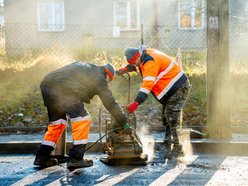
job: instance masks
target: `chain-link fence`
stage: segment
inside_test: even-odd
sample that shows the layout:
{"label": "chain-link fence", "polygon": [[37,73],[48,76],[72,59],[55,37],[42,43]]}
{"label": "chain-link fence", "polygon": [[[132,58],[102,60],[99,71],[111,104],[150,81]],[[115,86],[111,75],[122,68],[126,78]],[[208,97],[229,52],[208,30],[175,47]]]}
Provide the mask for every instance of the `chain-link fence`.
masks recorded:
{"label": "chain-link fence", "polygon": [[247,95],[248,89],[248,82],[247,84],[248,78],[248,55],[247,51],[248,47],[248,18],[234,16],[230,16],[230,26],[229,30],[230,36],[229,40],[230,50],[230,59],[231,83],[230,87],[231,91],[231,115],[232,127],[235,131],[242,132],[247,132],[248,124],[248,93]]}
{"label": "chain-link fence", "polygon": [[[9,58],[16,56],[22,56],[28,54],[34,55],[45,54],[49,55],[50,51],[58,50],[63,54],[70,54],[74,59],[78,59],[80,55],[84,50],[103,51],[108,51],[109,56],[113,54],[123,56],[125,48],[131,46],[136,47],[143,43],[149,47],[153,47],[159,49],[167,54],[175,56],[179,48],[181,48],[184,69],[192,78],[196,74],[201,76],[206,87],[206,65],[207,43],[207,29],[203,29],[187,30],[178,28],[178,26],[160,26],[156,27],[149,25],[142,25],[138,30],[124,30],[116,31],[112,25],[107,26],[105,25],[92,26],[82,25],[65,25],[65,30],[61,32],[44,32],[38,31],[38,26],[34,24],[5,24],[4,28],[1,32],[1,45]],[[248,90],[245,79],[248,80],[248,65],[247,60],[248,36],[247,32],[248,28],[248,22],[246,18],[242,18],[230,16],[230,64],[232,87],[231,85],[233,95],[239,91],[238,95],[239,99],[234,99],[232,110],[232,121],[233,125],[240,125],[244,126],[248,125],[248,108],[247,104],[248,98],[247,94],[242,94],[243,90]],[[206,108],[199,108],[203,106],[196,102],[187,104],[196,104],[195,110],[189,114],[187,124],[193,123],[201,125],[202,121],[207,122],[203,117],[206,117],[206,113],[199,117],[195,121],[191,121],[190,117],[198,114],[199,109],[206,112]],[[236,104],[238,100],[239,105]],[[197,89],[197,87],[192,88]]]}
{"label": "chain-link fence", "polygon": [[135,30],[121,30],[118,34],[114,33],[114,27],[101,25],[96,26],[74,25],[65,25],[65,30],[62,32],[45,32],[37,31],[39,25],[25,24],[5,24],[5,30],[6,52],[12,55],[22,54],[28,51],[31,52],[45,50],[55,47],[72,51],[73,49],[87,48],[110,49],[124,49],[129,46],[137,47],[143,42],[146,46],[157,48],[164,51],[167,50],[172,50],[176,51],[178,47],[188,51],[196,50],[200,51],[206,49],[206,29],[188,30],[179,29],[177,26],[159,26],[155,28],[153,26],[145,25],[140,27],[142,28]]}
{"label": "chain-link fence", "polygon": [[[38,32],[38,25],[33,24],[6,24],[5,27],[1,29],[0,35],[1,39],[0,44],[2,49],[4,48],[7,53],[11,55],[22,55],[28,53],[36,53],[48,51],[52,48],[67,51],[74,54],[75,52],[85,49],[115,50],[118,49],[123,50],[127,47],[131,46],[136,47],[143,43],[148,46],[156,48],[166,52],[172,55],[175,55],[178,48],[189,52],[196,51],[205,53],[207,48],[207,38],[206,29],[187,30],[178,28],[178,26],[159,26],[155,28],[153,26],[147,25],[141,26],[141,29],[137,30],[130,30],[120,31],[119,35],[114,34],[113,26],[108,26],[100,25],[96,26],[74,25],[65,25],[65,30],[62,32]],[[247,31],[248,23],[247,18],[243,18],[232,16],[230,18],[230,46],[231,72],[248,74],[248,67],[246,61],[248,54],[247,55],[248,37]]]}
{"label": "chain-link fence", "polygon": [[230,40],[229,38],[230,46],[230,58],[231,72],[237,74],[248,74],[248,62],[247,64],[248,55],[247,51],[248,47],[248,18],[243,18],[235,16],[231,16],[230,19],[230,29],[229,27],[230,33]]}

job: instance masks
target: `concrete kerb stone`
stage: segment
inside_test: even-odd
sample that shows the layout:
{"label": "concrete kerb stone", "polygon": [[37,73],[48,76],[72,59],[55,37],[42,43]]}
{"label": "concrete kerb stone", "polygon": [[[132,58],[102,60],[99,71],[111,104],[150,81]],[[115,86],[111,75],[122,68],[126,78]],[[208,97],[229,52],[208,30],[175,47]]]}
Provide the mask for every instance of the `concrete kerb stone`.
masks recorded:
{"label": "concrete kerb stone", "polygon": [[[41,143],[41,141],[27,141],[25,142],[6,142],[4,143],[0,142],[0,154],[26,154],[35,153],[35,152],[39,147]],[[99,142],[93,146],[93,147],[89,149],[89,152],[97,152],[102,151],[101,148],[102,144]],[[72,146],[72,142],[67,142],[66,145],[67,153],[69,150]],[[96,142],[88,142],[87,147],[91,146],[91,145]]]}
{"label": "concrete kerb stone", "polygon": [[[191,140],[191,142],[193,153],[215,154],[232,155],[237,155],[239,156],[248,155],[248,142],[231,142],[220,140],[201,139],[203,140]],[[10,142],[0,143],[0,154],[27,154],[34,153],[37,149],[41,143],[41,141],[27,141],[25,142]],[[102,148],[103,144],[101,142],[97,142],[93,147],[88,150],[88,152],[103,152]],[[155,141],[155,148],[160,149],[163,145],[163,141]],[[69,150],[72,146],[72,142],[67,142],[66,146],[67,148],[67,153]],[[92,141],[88,142],[87,147],[91,146],[96,141]]]}
{"label": "concrete kerb stone", "polygon": [[[192,147],[193,153],[217,154],[232,155],[248,155],[248,135],[244,138],[237,140],[231,140],[209,139],[204,138],[202,139],[197,139],[191,138],[190,143]],[[17,153],[21,154],[34,153],[37,149],[41,143],[41,138],[38,140],[29,139],[28,140],[26,136],[26,140],[20,140],[16,139],[13,141],[4,141],[4,140],[0,142],[0,154],[12,154]],[[39,131],[43,131],[46,127],[22,127],[24,128],[16,127],[10,127],[5,129],[1,128],[1,132],[5,131],[10,132],[16,131],[29,132],[34,131],[38,132]],[[97,142],[94,146],[89,149],[89,152],[102,152],[102,148],[103,144],[101,142]],[[160,149],[163,145],[163,141],[156,139],[155,142],[155,148]],[[72,141],[67,140],[66,148],[67,146],[67,153],[72,145]],[[96,142],[95,138],[92,138],[87,144],[88,148],[91,145]]]}
{"label": "concrete kerb stone", "polygon": [[195,153],[216,154],[219,154],[233,156],[247,156],[248,154],[248,142],[246,141],[231,141],[225,140],[207,139],[202,139],[200,140],[191,140],[191,142],[194,154]]}

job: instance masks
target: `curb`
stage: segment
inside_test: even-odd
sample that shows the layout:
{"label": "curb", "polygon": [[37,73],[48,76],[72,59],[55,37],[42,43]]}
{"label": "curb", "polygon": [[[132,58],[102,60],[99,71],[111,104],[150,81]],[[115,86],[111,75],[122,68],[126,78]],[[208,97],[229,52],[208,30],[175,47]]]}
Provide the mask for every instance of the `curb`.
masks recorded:
{"label": "curb", "polygon": [[193,148],[193,152],[195,153],[212,154],[219,154],[233,156],[247,156],[248,154],[248,142],[246,141],[233,142],[222,140],[215,140],[207,139],[209,140],[203,139],[201,140],[192,140],[191,143]]}
{"label": "curb", "polygon": [[[39,147],[41,143],[41,141],[28,141],[24,142],[10,142],[0,143],[0,154],[31,154],[36,152],[36,151]],[[93,146],[93,147],[88,150],[88,152],[100,152],[101,150],[102,144],[99,142]],[[72,142],[67,142],[66,145],[66,151],[69,152],[69,150],[72,146],[73,145]],[[88,142],[86,148],[94,143],[96,142]]]}
{"label": "curb", "polygon": [[[215,140],[203,139],[201,140],[191,140],[192,149],[194,154],[202,154],[200,153],[207,154],[218,154],[236,156],[247,156],[248,154],[248,142],[232,142],[220,140]],[[31,154],[35,152],[41,143],[41,141],[28,141],[24,142],[14,142],[0,143],[0,154]],[[102,149],[102,143],[98,142],[93,147],[88,150],[88,152],[103,152]],[[155,149],[158,150],[163,146],[163,142],[161,141],[156,141],[155,144]],[[72,146],[72,142],[67,142],[66,146],[67,148],[67,153],[69,150]],[[91,141],[87,143],[87,147],[88,147],[94,143],[96,142],[92,141]]]}

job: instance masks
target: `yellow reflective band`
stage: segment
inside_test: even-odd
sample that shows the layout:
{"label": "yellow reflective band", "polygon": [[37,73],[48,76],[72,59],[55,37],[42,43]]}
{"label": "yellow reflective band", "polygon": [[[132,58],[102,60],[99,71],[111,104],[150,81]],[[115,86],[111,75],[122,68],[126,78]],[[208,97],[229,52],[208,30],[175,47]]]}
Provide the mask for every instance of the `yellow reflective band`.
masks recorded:
{"label": "yellow reflective band", "polygon": [[166,74],[172,69],[175,64],[175,62],[173,61],[171,61],[170,65],[156,77],[155,85],[165,74]]}
{"label": "yellow reflective band", "polygon": [[91,116],[89,115],[87,115],[83,117],[79,116],[81,117],[71,118],[72,123],[73,122],[75,122],[87,120],[91,120]]}
{"label": "yellow reflective band", "polygon": [[155,81],[155,77],[149,76],[145,77],[144,76],[143,81]]}
{"label": "yellow reflective band", "polygon": [[157,97],[159,100],[164,96],[175,83],[184,73],[185,72],[181,71],[176,75],[178,76],[175,76],[165,88]]}
{"label": "yellow reflective band", "polygon": [[55,147],[55,143],[51,141],[43,140],[42,143],[43,145],[47,145],[50,146]]}
{"label": "yellow reflective band", "polygon": [[83,139],[81,140],[74,140],[73,143],[74,145],[87,144],[88,140],[89,139]]}
{"label": "yellow reflective band", "polygon": [[140,88],[139,91],[145,93],[145,94],[149,94],[151,92],[149,90],[144,88]]}
{"label": "yellow reflective band", "polygon": [[57,120],[52,122],[51,121],[49,125],[57,125],[62,124],[66,125],[67,121],[63,119],[61,119]]}

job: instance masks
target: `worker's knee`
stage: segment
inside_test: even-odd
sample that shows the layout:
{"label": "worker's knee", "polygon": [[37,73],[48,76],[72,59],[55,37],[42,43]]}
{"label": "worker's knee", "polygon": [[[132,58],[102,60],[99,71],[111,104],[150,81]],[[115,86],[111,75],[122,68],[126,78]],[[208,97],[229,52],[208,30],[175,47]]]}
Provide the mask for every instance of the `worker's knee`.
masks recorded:
{"label": "worker's knee", "polygon": [[170,126],[172,127],[176,126],[180,124],[181,116],[181,110],[172,110],[174,111],[170,112],[170,116],[169,114],[167,120]]}

